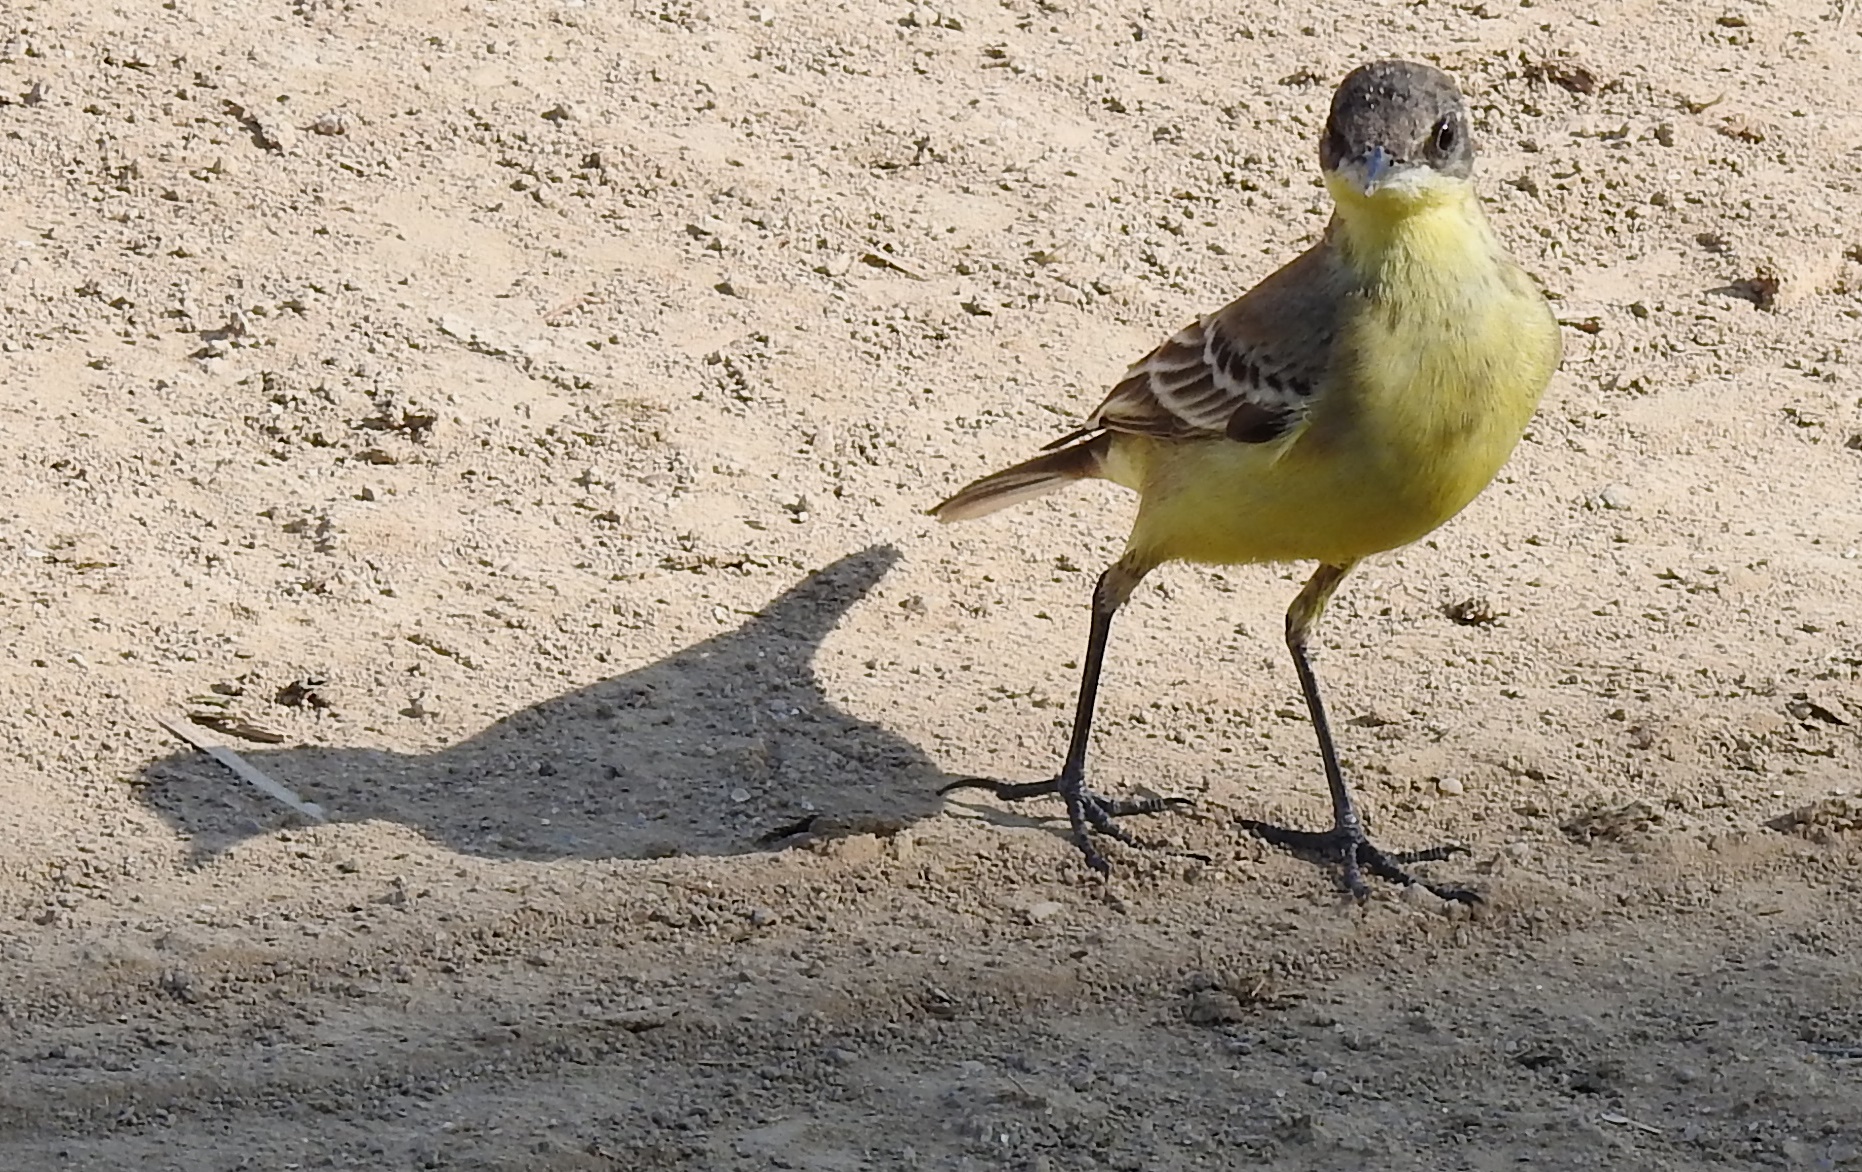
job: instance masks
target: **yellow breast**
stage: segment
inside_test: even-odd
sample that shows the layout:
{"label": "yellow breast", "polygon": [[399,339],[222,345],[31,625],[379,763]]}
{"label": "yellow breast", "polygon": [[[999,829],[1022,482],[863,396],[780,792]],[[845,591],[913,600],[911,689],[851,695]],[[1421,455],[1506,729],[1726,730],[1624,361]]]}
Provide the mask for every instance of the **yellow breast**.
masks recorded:
{"label": "yellow breast", "polygon": [[[1360,311],[1348,315],[1339,340],[1341,365],[1334,395],[1316,406],[1312,439],[1333,446],[1372,491],[1390,494],[1393,511],[1407,510],[1414,516],[1412,541],[1459,512],[1487,485],[1512,454],[1561,356],[1558,327],[1541,292],[1501,249],[1467,189],[1467,198],[1413,213],[1396,225],[1371,224],[1375,249],[1347,249],[1346,256],[1364,267]],[[1368,215],[1340,215],[1347,224]]]}

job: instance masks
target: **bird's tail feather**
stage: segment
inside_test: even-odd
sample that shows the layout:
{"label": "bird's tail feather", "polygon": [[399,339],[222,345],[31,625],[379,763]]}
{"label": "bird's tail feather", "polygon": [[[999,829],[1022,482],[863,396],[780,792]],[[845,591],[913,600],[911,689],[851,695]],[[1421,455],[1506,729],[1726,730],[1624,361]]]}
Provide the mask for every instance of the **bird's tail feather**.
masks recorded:
{"label": "bird's tail feather", "polygon": [[946,522],[972,519],[1046,494],[1071,481],[1102,476],[1103,459],[1109,447],[1110,433],[1101,433],[1093,438],[1041,455],[975,481],[929,511],[932,515]]}

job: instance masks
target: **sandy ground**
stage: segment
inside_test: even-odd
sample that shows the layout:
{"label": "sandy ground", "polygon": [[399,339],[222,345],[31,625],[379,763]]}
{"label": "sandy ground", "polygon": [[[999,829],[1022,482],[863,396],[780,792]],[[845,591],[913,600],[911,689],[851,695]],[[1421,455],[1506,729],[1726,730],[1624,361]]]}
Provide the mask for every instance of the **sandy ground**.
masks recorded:
{"label": "sandy ground", "polygon": [[[1297,4],[1087,0],[498,2],[26,3],[0,9],[0,608],[6,669],[0,680],[0,1166],[10,1168],[1021,1169],[1839,1169],[1862,1164],[1862,389],[1862,15],[1823,0]],[[1452,839],[1472,850],[1429,871],[1487,895],[1471,917],[1386,891],[1359,910],[1319,868],[1252,846],[1235,817],[1322,823],[1325,793],[1278,625],[1303,568],[1165,569],[1116,628],[1094,762],[1103,789],[1193,796],[1196,810],[1139,824],[1158,851],[1115,850],[1111,885],[1091,881],[1044,806],[935,797],[953,775],[1048,776],[1064,745],[1092,575],[1119,549],[1131,499],[1102,484],[954,529],[921,515],[944,492],[1061,434],[1150,344],[1287,260],[1325,221],[1312,147],[1332,83],[1356,62],[1393,53],[1434,59],[1463,81],[1484,140],[1480,179],[1499,232],[1555,296],[1569,358],[1503,479],[1448,529],[1355,575],[1325,625],[1320,666],[1374,830],[1396,848]],[[309,825],[155,724],[192,715],[331,817]]]}

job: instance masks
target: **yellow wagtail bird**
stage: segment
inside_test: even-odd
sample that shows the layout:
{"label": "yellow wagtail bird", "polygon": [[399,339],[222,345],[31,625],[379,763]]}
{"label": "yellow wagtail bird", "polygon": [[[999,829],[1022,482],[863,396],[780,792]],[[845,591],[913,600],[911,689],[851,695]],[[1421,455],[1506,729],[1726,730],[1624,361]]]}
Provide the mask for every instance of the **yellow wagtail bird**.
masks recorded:
{"label": "yellow wagtail bird", "polygon": [[[1453,848],[1388,855],[1371,845],[1342,774],[1308,652],[1309,635],[1334,591],[1360,559],[1416,541],[1456,515],[1487,486],[1514,450],[1562,355],[1559,329],[1540,290],[1504,251],[1484,217],[1471,178],[1474,153],[1468,109],[1453,80],[1433,67],[1381,60],[1349,73],[1334,95],[1318,158],[1336,211],[1319,242],[1227,307],[1189,325],[1132,367],[1081,428],[1048,446],[1047,453],[978,480],[932,510],[943,521],[974,518],[1084,478],[1108,479],[1138,492],[1142,500],[1124,553],[1098,580],[1070,748],[1057,778],[1022,784],[966,778],[944,788],[979,787],[1009,801],[1054,793],[1065,802],[1074,842],[1097,871],[1109,870],[1092,832],[1132,843],[1114,817],[1166,810],[1182,800],[1111,800],[1086,788],[1085,761],[1102,661],[1113,616],[1149,571],[1171,559],[1220,564],[1315,560],[1320,564],[1287,611],[1286,636],[1317,737],[1333,806],[1333,828],[1313,833],[1247,820],[1245,827],[1271,844],[1336,863],[1351,894],[1366,897],[1365,873],[1407,886],[1409,863],[1446,858]],[[1473,902],[1471,891],[1430,886],[1441,897]]]}

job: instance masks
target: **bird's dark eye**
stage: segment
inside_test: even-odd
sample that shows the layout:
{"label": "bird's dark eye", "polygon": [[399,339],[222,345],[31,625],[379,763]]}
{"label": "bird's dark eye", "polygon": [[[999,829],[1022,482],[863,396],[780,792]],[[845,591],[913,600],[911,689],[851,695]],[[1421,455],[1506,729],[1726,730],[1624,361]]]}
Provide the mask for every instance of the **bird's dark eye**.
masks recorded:
{"label": "bird's dark eye", "polygon": [[1454,149],[1458,140],[1458,129],[1453,116],[1446,116],[1436,123],[1433,133],[1433,146],[1438,153],[1446,154]]}

